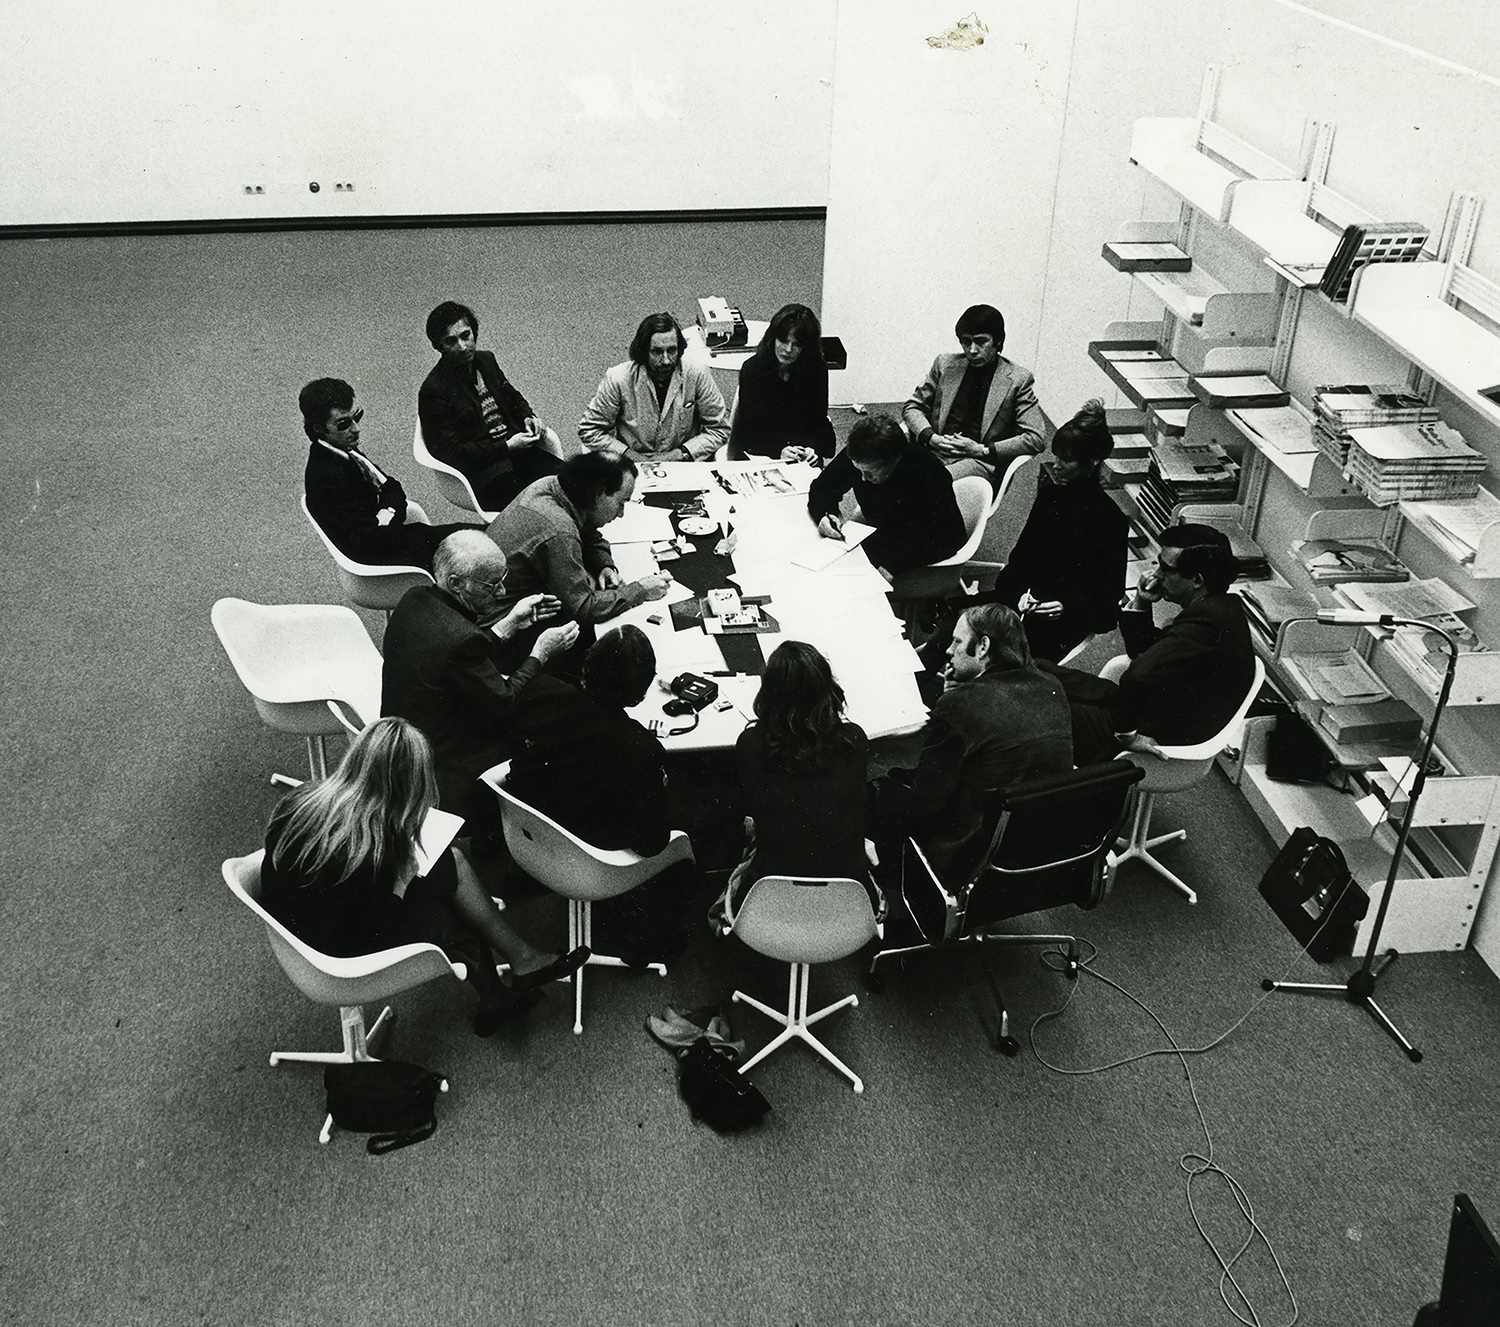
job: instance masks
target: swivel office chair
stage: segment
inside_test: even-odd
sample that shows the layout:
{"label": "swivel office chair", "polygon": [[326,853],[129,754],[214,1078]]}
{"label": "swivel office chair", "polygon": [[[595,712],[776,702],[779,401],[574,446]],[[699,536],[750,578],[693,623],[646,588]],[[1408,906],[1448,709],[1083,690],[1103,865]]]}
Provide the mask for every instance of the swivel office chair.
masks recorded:
{"label": "swivel office chair", "polygon": [[[369,1045],[394,1021],[394,1011],[387,1005],[367,1030],[362,1005],[382,1000],[447,974],[464,981],[468,973],[465,964],[452,962],[436,944],[411,943],[368,955],[343,958],[324,955],[302,941],[261,906],[261,866],[265,854],[263,849],[243,857],[226,859],[220,868],[225,882],[266,928],[267,938],[274,956],[294,985],[312,1002],[340,1007],[343,1047],[337,1051],[273,1051],[268,1060],[273,1068],[284,1062],[343,1064],[374,1060]],[[334,1123],[330,1114],[321,1129],[318,1142],[327,1144]]]}
{"label": "swivel office chair", "polygon": [[[915,840],[903,844],[902,899],[907,919],[921,940],[878,952],[871,961],[866,984],[875,991],[884,985],[877,968],[884,962],[952,945],[969,944],[979,947],[1062,946],[1066,954],[1064,971],[1071,979],[1077,975],[1081,948],[1076,936],[1059,934],[997,934],[991,929],[999,923],[1065,905],[1092,910],[1105,898],[1109,885],[1108,854],[1123,821],[1129,790],[1144,777],[1139,767],[1123,759],[1025,782],[996,797],[996,823],[986,852],[967,879],[944,881]],[[1020,1049],[1009,1031],[1009,1013],[1000,990],[981,960],[980,964],[1000,1012],[995,1047],[1009,1056]]]}

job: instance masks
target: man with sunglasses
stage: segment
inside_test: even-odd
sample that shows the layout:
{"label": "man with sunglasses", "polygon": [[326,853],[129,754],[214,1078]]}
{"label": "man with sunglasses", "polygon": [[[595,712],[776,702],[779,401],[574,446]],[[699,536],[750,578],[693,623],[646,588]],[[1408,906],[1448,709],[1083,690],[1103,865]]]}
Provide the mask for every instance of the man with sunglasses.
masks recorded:
{"label": "man with sunglasses", "polygon": [[380,565],[414,565],[430,571],[434,551],[448,534],[475,527],[466,524],[430,525],[421,507],[408,501],[400,482],[386,473],[359,450],[360,426],[365,412],[357,405],[353,388],[342,379],[322,378],[307,384],[298,396],[304,427],[311,444],[304,478],[308,512],[338,549],[355,562]]}

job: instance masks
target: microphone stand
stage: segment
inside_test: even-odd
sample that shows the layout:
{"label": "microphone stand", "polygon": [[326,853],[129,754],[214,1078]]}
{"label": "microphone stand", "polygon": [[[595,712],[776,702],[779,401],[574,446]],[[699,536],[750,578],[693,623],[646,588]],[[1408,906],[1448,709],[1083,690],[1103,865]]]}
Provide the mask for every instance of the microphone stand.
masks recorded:
{"label": "microphone stand", "polygon": [[1420,620],[1342,610],[1321,611],[1315,619],[1288,619],[1388,627],[1400,625],[1417,626],[1440,635],[1448,648],[1447,666],[1432,718],[1427,726],[1388,870],[1385,885],[1361,965],[1343,984],[1281,982],[1263,979],[1263,990],[1313,994],[1341,993],[1350,1003],[1363,1007],[1403,1049],[1412,1062],[1421,1062],[1422,1052],[1412,1045],[1373,999],[1377,980],[1399,955],[1391,949],[1377,965],[1376,958],[1380,936],[1395,888],[1398,873],[1414,819],[1415,811],[1427,777],[1427,767],[1434,744],[1436,730],[1453,685],[1459,650],[1449,633]]}

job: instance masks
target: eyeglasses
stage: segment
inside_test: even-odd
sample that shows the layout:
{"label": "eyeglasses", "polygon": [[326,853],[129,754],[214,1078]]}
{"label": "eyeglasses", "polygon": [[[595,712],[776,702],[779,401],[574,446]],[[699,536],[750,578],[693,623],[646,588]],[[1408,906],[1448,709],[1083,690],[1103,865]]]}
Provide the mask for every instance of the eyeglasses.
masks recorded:
{"label": "eyeglasses", "polygon": [[361,408],[354,411],[350,415],[331,420],[329,424],[330,431],[341,432],[345,431],[361,422],[364,417],[365,411]]}

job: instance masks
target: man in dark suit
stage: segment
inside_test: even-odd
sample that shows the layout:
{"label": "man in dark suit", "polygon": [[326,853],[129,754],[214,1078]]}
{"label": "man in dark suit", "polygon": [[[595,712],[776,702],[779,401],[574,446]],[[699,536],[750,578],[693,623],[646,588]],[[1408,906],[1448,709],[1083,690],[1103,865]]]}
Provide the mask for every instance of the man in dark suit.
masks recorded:
{"label": "man in dark suit", "polygon": [[1035,393],[1032,373],[1000,355],[1005,341],[1004,317],[992,306],[982,304],[967,308],[955,326],[962,354],[938,354],[925,380],[915,388],[903,407],[903,419],[913,439],[939,456],[955,479],[980,474],[996,482],[1012,459],[1042,451],[1045,439],[1045,421]]}
{"label": "man in dark suit", "polygon": [[[1160,535],[1156,568],[1144,576],[1121,610],[1118,626],[1132,661],[1117,684],[1066,668],[1055,669],[1072,704],[1079,764],[1113,757],[1121,748],[1148,751],[1155,745],[1190,745],[1205,741],[1220,731],[1240,706],[1254,677],[1254,652],[1242,601],[1228,590],[1237,570],[1226,535],[1208,526],[1184,524],[1167,527]],[[1153,606],[1164,599],[1181,609],[1169,626],[1156,627]]]}
{"label": "man in dark suit", "polygon": [[418,399],[419,420],[426,446],[434,457],[465,473],[484,509],[498,513],[528,484],[555,472],[561,461],[561,444],[555,432],[547,428],[523,395],[507,379],[492,352],[477,349],[478,320],[472,308],[447,300],[432,311],[426,322],[427,336],[441,357],[422,384]]}
{"label": "man in dark suit", "polygon": [[501,670],[508,640],[559,612],[556,598],[538,593],[518,601],[502,617],[499,606],[505,592],[506,556],[480,531],[465,531],[446,538],[434,558],[435,585],[416,586],[404,595],[389,619],[383,642],[382,715],[405,717],[425,734],[433,747],[443,808],[486,828],[499,819],[493,797],[476,781],[481,772],[511,755],[516,701],[549,660],[575,643],[579,629],[574,622],[540,631],[526,657],[511,672]]}
{"label": "man in dark suit", "polygon": [[360,425],[365,412],[357,405],[353,388],[344,380],[325,378],[308,383],[298,396],[305,431],[311,443],[305,474],[305,489],[308,511],[337,549],[356,562],[380,565],[414,565],[429,570],[436,548],[450,533],[474,527],[463,524],[427,525],[425,512],[415,503],[409,503],[399,481],[385,473],[359,449]]}

